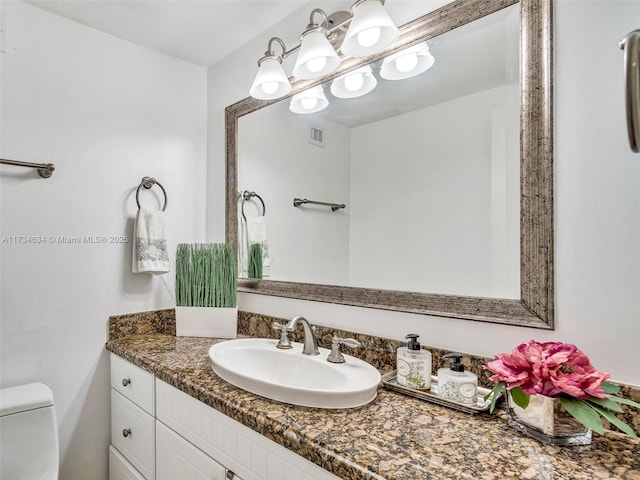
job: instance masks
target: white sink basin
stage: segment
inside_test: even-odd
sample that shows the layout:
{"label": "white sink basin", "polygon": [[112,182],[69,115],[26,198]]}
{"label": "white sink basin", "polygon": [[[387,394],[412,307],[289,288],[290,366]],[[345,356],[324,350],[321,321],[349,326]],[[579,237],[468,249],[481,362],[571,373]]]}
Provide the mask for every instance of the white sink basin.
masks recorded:
{"label": "white sink basin", "polygon": [[339,364],[330,363],[326,359],[330,351],[320,347],[320,355],[310,356],[302,354],[302,344],[293,342],[293,348],[288,350],[276,349],[277,340],[258,338],[248,338],[226,341],[213,345],[209,351],[214,371],[223,379],[236,386],[253,393],[275,400],[296,405],[325,408],[350,408],[365,405],[375,398],[381,377],[377,369],[365,362],[349,355],[344,355],[347,362]]}

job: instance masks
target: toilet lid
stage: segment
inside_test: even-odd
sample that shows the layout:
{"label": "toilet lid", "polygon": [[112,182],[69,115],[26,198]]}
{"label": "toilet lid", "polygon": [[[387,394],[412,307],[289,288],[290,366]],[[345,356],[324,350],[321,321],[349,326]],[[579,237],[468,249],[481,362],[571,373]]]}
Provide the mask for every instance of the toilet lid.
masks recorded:
{"label": "toilet lid", "polygon": [[52,406],[54,402],[53,392],[45,385],[41,383],[33,383],[19,386],[0,389],[0,417],[39,408]]}

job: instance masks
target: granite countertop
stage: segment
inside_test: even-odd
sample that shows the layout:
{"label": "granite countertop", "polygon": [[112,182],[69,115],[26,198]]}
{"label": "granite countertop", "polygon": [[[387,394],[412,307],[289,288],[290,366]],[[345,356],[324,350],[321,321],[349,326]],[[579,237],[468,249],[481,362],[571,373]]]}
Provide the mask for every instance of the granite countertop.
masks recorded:
{"label": "granite countertop", "polygon": [[592,445],[575,447],[544,446],[508,427],[503,416],[487,414],[470,415],[399,394],[380,387],[376,399],[366,406],[354,409],[328,410],[294,406],[272,401],[237,388],[218,377],[213,371],[208,354],[209,347],[220,339],[181,337],[159,333],[129,335],[107,341],[106,349],[152,373],[166,382],[342,478],[347,480],[498,479],[539,479],[572,480],[611,479],[640,480],[640,442],[614,432],[607,432],[605,436],[594,434]]}

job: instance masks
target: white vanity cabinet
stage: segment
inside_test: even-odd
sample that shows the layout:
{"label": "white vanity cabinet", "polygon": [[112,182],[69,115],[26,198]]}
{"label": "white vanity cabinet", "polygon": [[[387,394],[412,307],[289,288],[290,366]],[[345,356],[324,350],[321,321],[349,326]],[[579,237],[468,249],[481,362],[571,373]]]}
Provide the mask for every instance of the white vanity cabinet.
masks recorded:
{"label": "white vanity cabinet", "polygon": [[110,449],[110,480],[340,480],[336,476],[174,387],[156,378],[151,374],[112,354],[111,358],[112,408],[112,445]]}
{"label": "white vanity cabinet", "polygon": [[111,436],[112,448],[110,452],[110,480],[133,479],[143,478],[147,480],[155,480],[155,403],[154,376],[140,368],[114,355],[111,355]]}

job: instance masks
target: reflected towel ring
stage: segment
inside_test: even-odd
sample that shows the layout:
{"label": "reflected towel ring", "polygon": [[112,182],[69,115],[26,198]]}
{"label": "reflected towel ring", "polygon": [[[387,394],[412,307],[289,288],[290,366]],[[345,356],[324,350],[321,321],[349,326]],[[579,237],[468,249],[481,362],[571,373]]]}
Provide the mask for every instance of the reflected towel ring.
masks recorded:
{"label": "reflected towel ring", "polygon": [[139,210],[141,207],[139,200],[139,196],[140,190],[143,186],[146,189],[151,189],[154,184],[159,186],[163,193],[164,197],[164,204],[162,210],[164,212],[167,206],[168,200],[167,194],[163,186],[154,178],[145,176],[138,187],[136,193],[136,202]]}
{"label": "reflected towel ring", "polygon": [[246,223],[246,217],[244,211],[244,207],[245,201],[249,200],[253,197],[254,197],[258,198],[262,206],[263,211],[261,216],[265,216],[266,210],[265,204],[263,200],[258,194],[254,192],[249,192],[248,190],[244,190],[241,195],[242,199],[241,210],[242,216]]}

